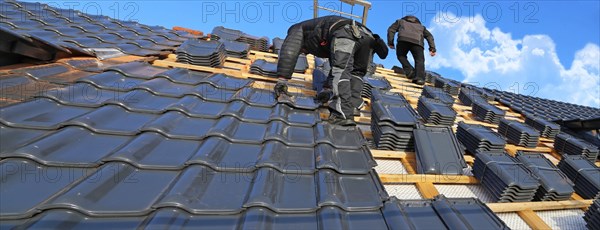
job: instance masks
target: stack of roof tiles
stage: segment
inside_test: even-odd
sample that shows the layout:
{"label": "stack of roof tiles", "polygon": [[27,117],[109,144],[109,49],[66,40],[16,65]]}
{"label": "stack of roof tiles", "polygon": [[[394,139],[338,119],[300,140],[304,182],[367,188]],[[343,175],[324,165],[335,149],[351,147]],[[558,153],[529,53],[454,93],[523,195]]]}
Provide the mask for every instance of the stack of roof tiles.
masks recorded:
{"label": "stack of roof tiles", "polygon": [[225,61],[226,57],[225,45],[222,42],[216,41],[194,40],[190,39],[182,44],[176,51],[177,57],[177,62],[195,65],[215,67],[218,67],[223,65]]}
{"label": "stack of roof tiles", "polygon": [[596,199],[600,198],[600,169],[593,163],[588,160],[582,156],[568,155],[564,155],[558,165],[558,168],[569,177],[569,178],[574,184],[574,188],[576,193],[585,199]]}
{"label": "stack of roof tiles", "polygon": [[[328,62],[320,58],[315,58],[315,68],[313,69],[312,78],[312,89],[316,91],[317,92],[322,92],[326,83],[329,71],[328,70],[328,66],[329,68]],[[329,100],[329,98],[326,98],[322,100]]]}
{"label": "stack of roof tiles", "polygon": [[569,178],[554,165],[550,160],[540,153],[518,152],[517,155],[517,159],[528,169],[541,185],[535,195],[535,200],[540,201],[558,201],[570,199],[574,191],[573,187],[574,185]]}
{"label": "stack of roof tiles", "polygon": [[374,75],[376,72],[376,70],[380,64],[377,64],[371,60],[371,61],[367,66],[366,76],[367,75]]}
{"label": "stack of roof tiles", "polygon": [[254,61],[250,67],[250,73],[266,76],[273,78],[277,78],[277,63],[269,62],[263,59],[256,59],[258,60]]}
{"label": "stack of roof tiles", "polygon": [[266,37],[259,37],[247,34],[239,30],[230,29],[220,26],[216,26],[213,30],[211,35],[220,40],[225,40],[236,41],[246,43],[250,45],[252,50],[262,51],[265,52],[269,50],[269,39]]}
{"label": "stack of roof tiles", "polygon": [[435,83],[437,78],[441,78],[441,75],[435,72],[430,71],[426,71],[426,76],[425,80],[427,83],[431,83],[433,84]]}
{"label": "stack of roof tiles", "polygon": [[478,90],[481,94],[484,99],[488,101],[496,101],[496,95],[492,93],[479,88],[476,88],[476,90]]}
{"label": "stack of roof tiles", "polygon": [[480,94],[485,100],[490,101],[495,101],[497,96],[496,95],[494,92],[494,90],[491,90],[486,88],[482,88],[472,85],[464,83],[462,85],[463,88],[467,88],[468,89],[473,90]]}
{"label": "stack of roof tiles", "polygon": [[472,104],[472,112],[476,119],[485,122],[493,124],[499,124],[501,118],[505,117],[506,112],[493,105],[492,105],[486,101],[474,101]]}
{"label": "stack of roof tiles", "polygon": [[472,124],[467,124],[463,122],[459,122],[457,130],[456,135],[458,139],[465,147],[470,153],[475,153],[481,151],[504,151],[505,145],[506,147],[506,142],[503,137],[489,128],[484,126]]}
{"label": "stack of roof tiles", "polygon": [[273,53],[278,54],[282,47],[284,42],[284,39],[278,38],[280,37],[275,37],[272,41],[272,45]]}
{"label": "stack of roof tiles", "polygon": [[560,133],[560,127],[558,124],[551,122],[548,121],[539,117],[529,114],[525,114],[525,123],[529,125],[539,131],[542,138],[543,137],[553,139]]}
{"label": "stack of roof tiles", "polygon": [[361,96],[364,98],[371,98],[372,96],[372,91],[375,90],[388,90],[392,88],[391,85],[388,80],[383,77],[376,76],[372,75],[367,75],[363,77],[364,84],[361,92]]}
{"label": "stack of roof tiles", "polygon": [[226,53],[226,56],[231,57],[237,58],[241,58],[243,59],[248,57],[248,54],[250,50],[250,45],[245,43],[233,41],[224,40],[222,41],[221,41],[224,45]]}
{"label": "stack of roof tiles", "polygon": [[394,66],[390,69],[394,71],[394,73],[399,74],[405,74],[403,68],[398,66]]}
{"label": "stack of roof tiles", "polygon": [[47,61],[52,60],[58,55],[73,55],[105,56],[124,54],[143,56],[149,56],[165,54],[174,49],[187,39],[196,37],[187,33],[174,31],[158,26],[149,26],[130,21],[122,21],[104,16],[87,14],[76,10],[59,9],[46,4],[9,1],[1,1],[0,31],[5,34],[4,41],[24,41],[23,46],[17,49],[5,50],[20,55],[12,56],[3,55],[2,59],[16,63],[24,56],[30,58]]}
{"label": "stack of roof tiles", "polygon": [[459,95],[459,91],[461,87],[461,83],[452,80],[440,77],[436,77],[435,80],[435,84],[434,82],[435,87],[443,89],[445,93],[446,92],[450,94],[455,96]]}
{"label": "stack of roof tiles", "polygon": [[480,93],[475,90],[466,88],[461,88],[458,98],[463,105],[468,106],[472,106],[473,102],[476,101],[486,101]]}
{"label": "stack of roof tiles", "polygon": [[537,181],[524,166],[514,158],[502,151],[477,152],[473,169],[473,173],[477,179],[479,179],[486,190],[491,193],[494,198],[499,202],[527,202],[533,199],[540,185]]}
{"label": "stack of roof tiles", "polygon": [[[480,200],[471,198],[447,198],[442,195],[438,195],[432,200],[398,200],[392,197],[392,202],[387,202],[385,208],[390,217],[396,217],[388,220],[388,227],[383,229],[493,229],[506,230],[510,228],[484,204]],[[368,229],[377,229],[376,226],[369,226]]]}
{"label": "stack of roof tiles", "polygon": [[554,144],[554,149],[560,153],[570,155],[581,155],[585,157],[590,161],[595,162],[598,157],[599,153],[598,147],[594,146],[583,140],[572,136],[566,133],[561,133],[556,136]]}
{"label": "stack of roof tiles", "polygon": [[459,175],[463,173],[463,169],[467,167],[464,158],[462,149],[451,128],[449,127],[420,127],[414,130],[415,148],[417,163],[417,172],[420,174],[448,174]]}
{"label": "stack of roof tiles", "polygon": [[420,97],[418,103],[417,111],[427,124],[447,126],[452,126],[456,118],[457,114],[451,107],[437,100],[424,97]]}
{"label": "stack of roof tiles", "polygon": [[516,145],[523,146],[529,148],[533,148],[537,147],[540,136],[539,132],[531,127],[525,124],[518,121],[513,120],[509,120],[502,118],[499,125],[498,129],[498,133],[505,137],[509,143]]}
{"label": "stack of roof tiles", "polygon": [[588,229],[600,229],[600,200],[596,199],[596,201],[595,199],[590,207],[589,207],[585,213],[584,217],[583,217],[586,222],[586,225]]}
{"label": "stack of roof tiles", "polygon": [[429,86],[424,86],[423,89],[421,96],[438,100],[445,104],[452,106],[454,103],[454,99],[452,96],[441,89]]}
{"label": "stack of roof tiles", "polygon": [[[250,67],[250,73],[257,74],[274,78],[277,78],[277,63],[267,61],[263,59],[258,59],[254,61]],[[300,55],[297,61],[294,72],[303,74],[308,68],[308,63],[307,59],[305,55]]]}
{"label": "stack of roof tiles", "polygon": [[413,130],[418,123],[418,116],[414,110],[403,96],[399,94],[384,93],[377,90],[373,90],[372,100],[371,128],[375,146],[380,149],[391,150],[410,150],[414,149]]}

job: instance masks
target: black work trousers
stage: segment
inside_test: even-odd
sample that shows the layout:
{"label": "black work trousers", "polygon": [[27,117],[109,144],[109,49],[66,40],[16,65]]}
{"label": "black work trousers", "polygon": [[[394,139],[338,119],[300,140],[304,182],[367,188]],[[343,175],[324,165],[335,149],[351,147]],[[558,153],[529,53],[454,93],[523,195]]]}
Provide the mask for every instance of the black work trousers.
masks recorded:
{"label": "black work trousers", "polygon": [[[402,41],[398,41],[398,43],[396,47],[397,57],[402,66],[403,70],[408,77],[415,77],[415,79],[424,80],[426,75],[425,68],[425,63],[424,48],[417,44]],[[414,59],[415,65],[414,69],[410,63],[407,56],[408,52],[410,52]]]}
{"label": "black work trousers", "polygon": [[371,34],[361,30],[361,38],[357,38],[352,35],[349,26],[345,26],[333,32],[330,42],[330,59],[331,71],[328,80],[333,92],[333,97],[329,104],[330,111],[336,116],[346,119],[354,119],[354,108],[358,108],[362,106],[363,102],[361,95],[363,84],[363,80],[372,57],[372,51],[371,44],[374,39]]}

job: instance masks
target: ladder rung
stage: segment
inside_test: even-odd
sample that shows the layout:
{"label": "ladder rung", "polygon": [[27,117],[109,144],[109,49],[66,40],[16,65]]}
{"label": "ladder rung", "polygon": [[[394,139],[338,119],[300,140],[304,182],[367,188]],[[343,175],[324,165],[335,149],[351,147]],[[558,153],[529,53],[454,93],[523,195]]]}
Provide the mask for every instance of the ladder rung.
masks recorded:
{"label": "ladder rung", "polygon": [[324,10],[330,11],[336,13],[344,15],[351,17],[358,18],[363,18],[360,16],[355,15],[340,11],[333,9],[328,8],[320,6],[317,6],[317,8]]}

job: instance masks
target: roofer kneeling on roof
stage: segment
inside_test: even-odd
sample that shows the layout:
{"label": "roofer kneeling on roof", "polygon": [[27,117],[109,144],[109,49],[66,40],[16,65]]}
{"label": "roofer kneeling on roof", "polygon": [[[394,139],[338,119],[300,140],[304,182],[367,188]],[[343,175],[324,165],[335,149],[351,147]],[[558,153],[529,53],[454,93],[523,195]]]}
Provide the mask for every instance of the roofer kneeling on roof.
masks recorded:
{"label": "roofer kneeling on roof", "polygon": [[[432,57],[436,55],[436,50],[433,36],[421,23],[417,17],[409,15],[402,18],[394,22],[388,29],[387,38],[389,47],[394,50],[394,37],[395,33],[398,33],[398,42],[396,47],[397,57],[401,64],[405,74],[411,79],[413,79],[413,83],[421,85],[424,85],[425,81],[425,75],[424,38],[426,39],[429,45],[429,50]],[[416,69],[412,66],[408,60],[407,55],[409,51],[410,51],[414,59]]]}
{"label": "roofer kneeling on roof", "polygon": [[331,123],[346,126],[355,125],[354,118],[354,109],[360,107],[363,102],[360,93],[362,89],[363,81],[362,77],[366,74],[368,66],[372,60],[373,50],[382,60],[387,57],[388,49],[385,43],[377,34],[373,34],[367,27],[351,19],[338,16],[326,16],[301,22],[290,27],[286,38],[281,48],[277,70],[279,78],[274,90],[277,98],[289,96],[287,89],[287,80],[291,78],[300,53],[307,53],[323,58],[329,58],[331,68],[326,85],[333,90],[333,96],[329,102],[329,109],[331,114],[329,119]]}

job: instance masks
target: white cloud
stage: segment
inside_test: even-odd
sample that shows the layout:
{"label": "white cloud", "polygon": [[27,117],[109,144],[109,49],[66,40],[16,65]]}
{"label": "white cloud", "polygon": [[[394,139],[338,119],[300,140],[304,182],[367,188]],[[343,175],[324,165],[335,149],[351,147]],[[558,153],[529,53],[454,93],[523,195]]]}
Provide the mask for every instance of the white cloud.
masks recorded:
{"label": "white cloud", "polygon": [[[464,76],[464,81],[490,87],[498,87],[503,90],[579,104],[600,107],[600,47],[596,44],[588,44],[576,53],[574,60],[569,68],[562,65],[556,52],[554,41],[548,35],[527,35],[519,39],[513,38],[511,34],[502,31],[498,28],[489,28],[485,26],[485,21],[479,14],[471,18],[460,18],[458,23],[443,21],[444,17],[439,17],[427,28],[435,35],[438,53],[437,57],[427,59],[427,68],[434,70],[447,68],[459,70]],[[454,79],[458,76],[446,76]]]}
{"label": "white cloud", "polygon": [[544,50],[537,48],[536,48],[532,50],[532,54],[538,56],[544,56],[545,52]]}

